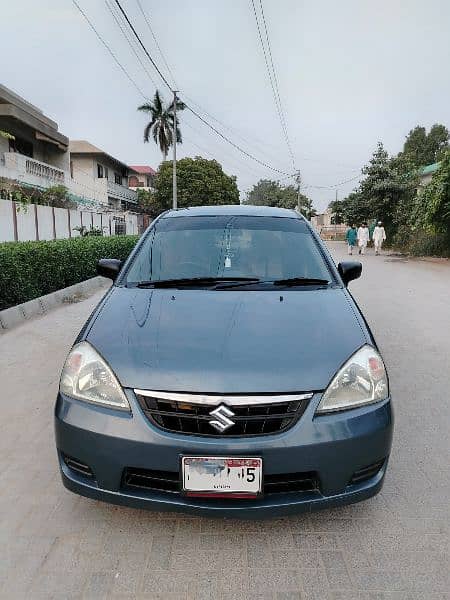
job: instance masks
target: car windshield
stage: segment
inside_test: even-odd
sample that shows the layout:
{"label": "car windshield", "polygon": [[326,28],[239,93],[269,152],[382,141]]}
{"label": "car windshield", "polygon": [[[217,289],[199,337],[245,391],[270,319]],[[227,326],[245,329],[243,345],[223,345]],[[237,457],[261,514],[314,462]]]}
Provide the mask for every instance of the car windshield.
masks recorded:
{"label": "car windshield", "polygon": [[329,269],[317,245],[306,224],[300,219],[279,217],[225,216],[166,217],[157,221],[137,253],[126,275],[126,283],[130,285],[142,282],[194,278],[255,278],[263,280],[276,280],[294,278],[332,279]]}

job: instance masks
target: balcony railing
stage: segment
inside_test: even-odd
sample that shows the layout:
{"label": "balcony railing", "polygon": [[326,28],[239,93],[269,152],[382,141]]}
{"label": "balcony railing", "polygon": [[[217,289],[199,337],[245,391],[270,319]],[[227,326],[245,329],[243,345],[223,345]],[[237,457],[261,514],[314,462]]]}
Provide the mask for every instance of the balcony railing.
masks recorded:
{"label": "balcony railing", "polygon": [[49,180],[53,181],[58,184],[63,184],[65,180],[65,173],[61,170],[42,162],[30,158],[26,158],[26,173]]}
{"label": "balcony railing", "polygon": [[65,180],[65,172],[58,168],[43,162],[28,157],[19,153],[11,152],[5,152],[3,155],[3,164],[6,171],[5,175],[10,178],[26,183],[40,185],[44,187],[57,184],[64,184]]}
{"label": "balcony railing", "polygon": [[124,186],[108,180],[107,185],[107,192],[109,196],[115,199],[133,203],[137,203],[137,193],[133,190],[130,189]]}

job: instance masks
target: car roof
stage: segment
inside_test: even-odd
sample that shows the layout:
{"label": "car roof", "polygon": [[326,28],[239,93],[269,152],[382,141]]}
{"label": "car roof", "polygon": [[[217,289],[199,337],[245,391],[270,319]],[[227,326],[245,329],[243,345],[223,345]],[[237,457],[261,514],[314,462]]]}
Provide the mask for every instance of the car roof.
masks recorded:
{"label": "car roof", "polygon": [[218,205],[191,207],[174,210],[170,210],[163,214],[160,218],[167,218],[193,216],[249,216],[278,217],[304,219],[304,217],[294,210],[267,206],[244,205]]}

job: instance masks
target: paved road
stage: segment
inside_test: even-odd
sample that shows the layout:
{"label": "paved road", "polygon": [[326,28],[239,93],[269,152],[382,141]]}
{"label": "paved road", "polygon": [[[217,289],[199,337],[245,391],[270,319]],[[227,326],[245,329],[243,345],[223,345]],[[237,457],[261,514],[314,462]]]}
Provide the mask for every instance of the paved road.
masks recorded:
{"label": "paved road", "polygon": [[[449,530],[450,366],[450,265],[396,260],[366,255],[362,279],[351,284],[384,353],[390,373],[396,411],[396,432],[390,467],[382,494],[366,502],[345,508],[262,522],[226,521],[147,512],[115,507],[78,497],[62,489],[57,470],[52,429],[52,409],[62,362],[74,337],[100,296],[64,307],[0,337],[0,597],[5,599],[94,598],[228,598],[257,598],[341,600],[441,600],[450,598]],[[331,248],[338,259],[345,256],[342,243]]]}

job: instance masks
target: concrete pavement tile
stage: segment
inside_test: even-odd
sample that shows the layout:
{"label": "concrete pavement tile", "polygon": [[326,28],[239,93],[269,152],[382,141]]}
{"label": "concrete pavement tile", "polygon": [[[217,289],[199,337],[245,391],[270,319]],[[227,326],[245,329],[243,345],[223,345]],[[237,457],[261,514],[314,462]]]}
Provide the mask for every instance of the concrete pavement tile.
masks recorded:
{"label": "concrete pavement tile", "polygon": [[386,596],[384,592],[358,592],[346,590],[347,591],[335,591],[331,592],[331,596],[332,600],[386,600]]}
{"label": "concrete pavement tile", "polygon": [[140,593],[150,595],[156,593],[164,595],[174,594],[187,595],[195,586],[195,573],[188,571],[175,572],[168,575],[167,571],[161,571],[151,568],[145,570],[143,574],[141,589]]}
{"label": "concrete pavement tile", "polygon": [[308,570],[317,570],[321,565],[318,551],[314,550],[304,550],[296,549],[292,551],[277,551],[274,555],[274,565],[280,568],[291,568],[299,571]]}
{"label": "concrete pavement tile", "polygon": [[337,534],[329,533],[306,533],[304,534],[294,534],[293,537],[294,542],[297,548],[303,550],[307,549],[309,550],[313,549],[334,550],[339,548],[339,541],[341,538]]}
{"label": "concrete pavement tile", "polygon": [[153,536],[151,548],[149,555],[147,566],[151,568],[160,569],[168,569],[170,565],[170,562],[174,536]]}
{"label": "concrete pavement tile", "polygon": [[217,534],[202,534],[198,536],[199,548],[200,551],[221,549],[226,550],[236,550],[245,548],[247,544],[244,534],[233,534],[227,533],[222,535]]}
{"label": "concrete pavement tile", "polygon": [[42,572],[38,574],[33,579],[29,588],[27,597],[33,600],[59,600],[62,598],[69,600],[80,600],[82,597],[82,591],[86,582],[87,576],[84,572],[68,572],[50,573],[46,573]]}
{"label": "concrete pavement tile", "polygon": [[108,598],[112,589],[115,576],[115,571],[94,571],[88,576],[82,595],[83,600],[95,600]]}
{"label": "concrete pavement tile", "polygon": [[409,591],[410,587],[407,580],[402,573],[397,572],[369,570],[361,569],[352,573],[357,589],[371,591]]}
{"label": "concrete pavement tile", "polygon": [[170,567],[174,571],[186,569],[191,569],[197,571],[204,571],[211,572],[215,570],[228,569],[236,568],[236,566],[247,567],[247,553],[245,548],[228,550],[230,549],[224,549],[218,548],[215,550],[203,551],[199,551],[195,554],[188,553],[178,554],[172,553]]}
{"label": "concrete pavement tile", "polygon": [[341,551],[320,551],[319,554],[323,564],[326,570],[341,570],[346,568],[343,552]]}
{"label": "concrete pavement tile", "polygon": [[345,589],[347,590],[355,588],[351,580],[348,572],[346,568],[338,570],[334,569],[327,569],[326,574],[329,586],[331,590]]}

